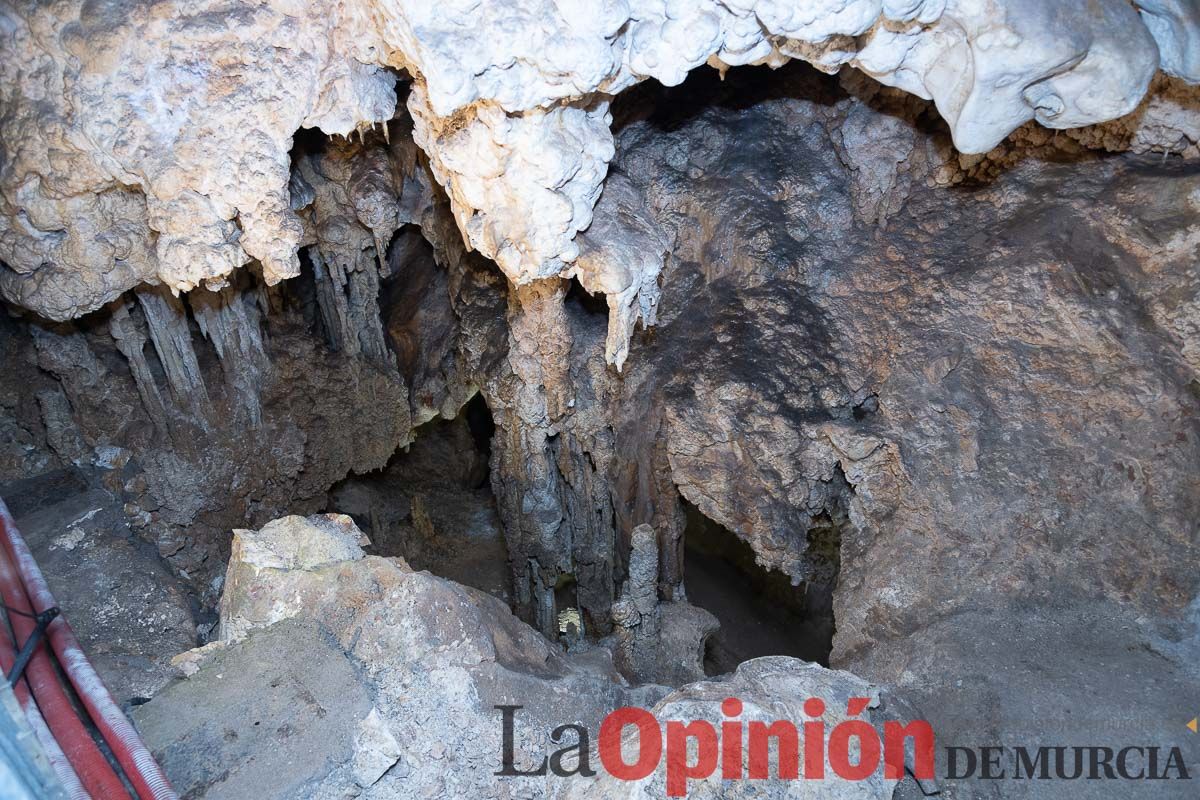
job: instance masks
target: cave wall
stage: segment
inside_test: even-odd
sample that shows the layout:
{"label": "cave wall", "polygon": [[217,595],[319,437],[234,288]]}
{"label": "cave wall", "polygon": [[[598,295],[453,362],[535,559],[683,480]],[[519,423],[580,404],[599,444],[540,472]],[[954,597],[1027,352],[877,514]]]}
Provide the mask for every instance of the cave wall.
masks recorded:
{"label": "cave wall", "polygon": [[9,306],[5,321],[5,443],[0,452],[0,479],[10,480],[70,465],[102,468],[110,488],[126,500],[125,513],[166,559],[213,603],[227,554],[229,531],[241,525],[262,523],[289,511],[313,512],[324,506],[329,488],[349,474],[380,470],[421,424],[439,414],[452,417],[478,389],[487,368],[503,354],[503,280],[490,267],[464,253],[456,232],[439,240],[438,228],[449,224],[444,200],[434,202],[428,183],[408,175],[411,219],[424,223],[428,240],[450,243],[455,255],[435,260],[431,245],[413,228],[397,237],[388,259],[389,239],[377,238],[351,214],[347,219],[347,184],[364,196],[362,174],[385,180],[394,205],[407,176],[401,168],[404,146],[391,150],[381,133],[374,142],[318,144],[312,152],[297,153],[297,175],[311,201],[304,210],[309,239],[303,276],[271,287],[259,276],[244,271],[232,285],[215,292],[199,289],[178,298],[161,287],[139,287],[80,319],[55,324]]}
{"label": "cave wall", "polygon": [[[221,291],[179,297],[144,286],[76,322],[53,323],[22,316],[5,322],[6,360],[21,379],[6,386],[5,474],[16,476],[74,462],[102,463],[132,502],[127,510],[177,568],[211,579],[219,569],[227,530],[290,510],[316,510],[335,481],[381,468],[425,420],[454,416],[475,391],[483,391],[496,423],[491,480],[507,537],[517,609],[548,635],[556,631],[555,588],[571,582],[590,633],[607,635],[627,571],[633,529],[646,522],[657,532],[659,598],[683,602],[683,499],[751,544],[762,565],[807,580],[806,531],[821,514],[848,507],[852,526],[838,599],[837,656],[844,658],[969,601],[973,593],[946,574],[945,558],[959,558],[1000,595],[1089,592],[1168,612],[1186,605],[1195,588],[1165,555],[1172,546],[1194,546],[1195,488],[1183,467],[1193,455],[1195,283],[1188,266],[1194,188],[1188,163],[1105,156],[1115,126],[1058,137],[1030,125],[984,158],[960,156],[930,105],[848,74],[833,78],[797,67],[697,77],[674,91],[647,86],[617,104],[617,151],[598,215],[639,233],[625,242],[632,252],[663,262],[656,326],[637,330],[622,372],[611,366],[612,322],[581,289],[558,277],[514,287],[482,257],[465,249],[452,210],[415,151],[404,116],[358,141],[312,138],[293,153],[307,268],[304,276],[274,287],[249,272]],[[1015,559],[1011,546],[1052,521],[1058,538]],[[608,252],[604,235],[584,235],[584,259]],[[1082,551],[1096,559],[1086,578],[1068,566]],[[1155,469],[1142,467],[1146,442],[1157,442]],[[1081,422],[1087,408],[1128,409]],[[1154,412],[1133,410],[1151,396]]]}
{"label": "cave wall", "polygon": [[[614,170],[637,186],[651,217],[670,232],[659,324],[648,337],[634,337],[618,418],[617,462],[655,465],[644,442],[650,425],[672,481],[652,507],[670,509],[675,488],[702,513],[750,541],[761,563],[805,579],[804,533],[819,513],[845,502],[851,522],[842,544],[834,663],[850,663],[881,639],[907,639],[931,621],[968,607],[1094,599],[1181,619],[1197,590],[1191,568],[1197,543],[1197,369],[1192,330],[1197,311],[1195,257],[1197,173],[1193,162],[1096,155],[1072,139],[1037,135],[988,162],[943,161],[944,136],[896,96],[855,96],[861,87],[798,73],[757,97],[747,84],[698,83],[691,111],[685,94],[661,104],[666,112],[633,119],[619,134]],[[876,147],[865,164],[847,143],[862,127],[895,132],[887,160]],[[961,188],[949,192],[937,185],[953,170]]]}
{"label": "cave wall", "polygon": [[[453,416],[479,390],[496,418],[490,475],[509,552],[516,608],[547,635],[556,632],[562,586],[570,584],[589,634],[634,636],[614,623],[613,604],[646,590],[630,584],[638,525],[654,530],[657,598],[686,609],[683,499],[749,544],[762,565],[804,583],[812,574],[806,534],[817,518],[847,510],[833,662],[850,663],[962,610],[1033,598],[1114,602],[1167,618],[1182,612],[1196,592],[1184,565],[1195,549],[1196,282],[1193,274],[1197,108],[1188,52],[1193,19],[1143,28],[1130,5],[1112,2],[1081,21],[1087,43],[1027,2],[1013,5],[1011,47],[984,54],[981,10],[968,3],[852,4],[817,23],[779,20],[732,48],[730,32],[752,17],[720,5],[716,33],[674,65],[657,39],[599,71],[569,64],[575,83],[483,70],[456,85],[455,42],[432,20],[400,32],[350,8],[318,22],[269,5],[247,13],[247,25],[323,46],[232,81],[221,110],[193,108],[164,140],[157,109],[105,94],[108,84],[143,85],[165,52],[246,60],[255,47],[210,30],[202,13],[155,19],[119,7],[6,12],[26,65],[8,66],[3,141],[15,158],[3,174],[2,288],[17,318],[7,321],[3,468],[14,476],[72,463],[99,464],[130,501],[128,512],[173,565],[213,591],[228,529],[323,507],[328,489],[349,474],[376,471],[431,418]],[[617,13],[579,36],[602,50],[634,40]],[[87,116],[27,104],[36,94],[94,100]],[[289,113],[245,88],[250,79],[288,87]],[[716,51],[714,66],[673,89],[640,81],[650,75],[673,85]],[[92,62],[73,49],[102,42],[111,58]],[[1000,81],[999,64],[1019,65],[1017,81]],[[922,61],[885,64],[894,47]],[[195,143],[224,152],[218,169]],[[217,132],[222,113],[246,118]],[[195,36],[221,40],[210,54]]]}
{"label": "cave wall", "polygon": [[[603,196],[596,212],[631,219],[653,240],[665,242],[658,325],[634,336],[623,372],[603,368],[604,331],[556,280],[510,304],[510,327],[529,359],[512,373],[533,389],[528,435],[498,441],[496,479],[507,525],[522,532],[513,550],[515,579],[531,586],[526,614],[551,626],[554,583],[604,554],[609,559],[580,604],[599,621],[626,577],[633,530],[647,522],[657,531],[659,596],[683,602],[683,499],[751,544],[761,564],[803,583],[816,567],[805,551],[813,521],[845,508],[849,516],[836,601],[835,663],[853,663],[882,641],[907,641],[938,618],[1021,602],[1103,602],[1180,620],[1197,589],[1187,565],[1196,546],[1197,486],[1188,467],[1196,455],[1194,216],[1195,178],[1190,162],[1105,155],[1096,130],[1059,138],[1031,127],[983,159],[958,156],[929,107],[847,76],[838,81],[796,68],[767,81],[731,74],[724,84],[701,78],[621,104],[610,196]],[[610,514],[615,528],[610,543],[585,526]],[[864,131],[888,131],[887,146],[863,146]],[[537,564],[516,565],[531,552]]]}

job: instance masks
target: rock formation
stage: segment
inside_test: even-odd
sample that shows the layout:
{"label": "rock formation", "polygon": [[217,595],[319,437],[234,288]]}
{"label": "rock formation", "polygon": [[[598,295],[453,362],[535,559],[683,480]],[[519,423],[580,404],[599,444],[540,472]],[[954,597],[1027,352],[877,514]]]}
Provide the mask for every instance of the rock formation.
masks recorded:
{"label": "rock formation", "polygon": [[[743,698],[745,720],[811,720],[800,707],[811,696],[825,697],[830,705],[823,720],[830,730],[846,717],[857,696],[869,707],[852,713],[864,720],[885,715],[878,689],[853,676],[786,658],[749,661],[726,681],[701,682],[672,693],[659,686],[628,687],[600,649],[565,656],[493,598],[410,568],[402,561],[363,555],[361,534],[346,517],[324,516],[275,520],[259,531],[237,531],[221,608],[221,639],[186,658],[188,676],[137,709],[134,719],[183,794],[213,798],[335,797],[364,792],[375,798],[500,796],[604,798],[627,796],[631,788],[612,779],[554,774],[497,778],[491,765],[503,756],[506,733],[497,705],[522,705],[512,716],[511,745],[516,769],[532,773],[543,756],[581,730],[595,732],[607,711],[629,705],[647,706],[662,720],[722,720],[721,704],[728,695]],[[895,782],[878,776],[863,784],[834,778],[822,789],[831,797],[890,798]],[[585,745],[563,769],[578,772],[581,758],[598,759],[594,747]],[[785,780],[767,782],[768,796],[797,796]],[[696,786],[697,796],[722,796],[718,780]],[[645,783],[661,795],[666,762]]]}
{"label": "rock formation", "polygon": [[[268,713],[276,694],[329,685],[328,681],[304,670],[310,658],[333,660],[333,667],[351,672],[344,691],[350,698],[309,699],[337,715],[330,727],[368,725],[393,748],[390,762],[368,772],[370,780],[363,780],[363,737],[347,736],[343,763],[313,762],[307,796],[334,796],[358,783],[379,797],[408,797],[428,792],[445,796],[494,795],[491,763],[502,753],[502,726],[494,705],[531,700],[516,722],[523,770],[557,725],[574,721],[595,729],[605,709],[655,700],[665,689],[631,689],[597,650],[586,657],[565,656],[534,630],[518,622],[498,599],[412,569],[402,561],[364,555],[358,544],[363,538],[347,517],[326,517],[278,519],[258,531],[237,532],[221,607],[220,645],[208,647],[189,677],[137,711],[137,722],[164,763],[192,764],[194,750],[207,742],[206,730],[231,725],[238,734],[253,733],[257,721],[244,714],[238,698]],[[283,739],[284,753],[255,753],[231,771],[222,758],[206,773],[195,768],[182,790],[214,797],[283,796],[301,789],[292,776],[290,789],[265,782],[261,763],[285,757],[297,743]],[[289,636],[289,646],[302,648],[271,667],[275,671],[295,670],[296,677],[270,683],[246,674],[273,632],[301,624],[310,634]],[[226,718],[178,713],[212,690],[214,670],[240,676],[231,698],[213,707],[225,709]],[[539,796],[554,795],[556,776],[529,782]],[[321,655],[323,636],[337,645],[330,656]],[[318,728],[295,731],[303,736],[318,735]],[[330,742],[337,748],[344,741],[334,735]]]}
{"label": "rock formation", "polygon": [[[161,708],[215,688],[224,666],[267,663],[295,636],[347,694],[333,769],[298,776],[296,788],[405,787],[488,796],[499,733],[488,702],[539,691],[551,699],[522,731],[542,746],[576,690],[591,698],[577,714],[591,725],[615,702],[652,705],[672,687],[662,713],[692,713],[713,698],[715,608],[703,606],[692,566],[701,534],[717,537],[731,591],[787,608],[796,649],[915,703],[949,745],[992,741],[999,730],[1041,741],[1049,718],[1087,726],[1120,716],[1138,741],[1162,740],[1179,707],[1197,703],[1200,463],[1200,172],[1200,14],[1184,0],[818,0],[420,2],[98,3],[0,4],[0,231],[0,495],[83,474],[107,521],[123,520],[131,540],[82,539],[106,570],[135,550],[156,596],[171,597],[169,628],[129,641],[207,646],[184,659],[191,681],[163,690]],[[851,676],[779,661],[716,669],[750,699],[778,668],[797,698],[811,685],[862,688]],[[193,770],[194,749],[163,756],[185,783],[215,797],[224,778]],[[142,719],[167,740],[217,734],[176,727],[151,704]],[[154,657],[149,682],[121,684],[129,698],[161,691],[164,665]],[[370,533],[314,557],[330,525]],[[413,730],[431,724],[460,749],[436,751]],[[82,574],[74,556],[54,553],[63,574]],[[263,710],[288,725],[285,697]],[[141,656],[117,649],[114,672]],[[603,780],[570,791],[612,793]]]}
{"label": "rock formation", "polygon": [[[414,78],[407,100],[414,138],[450,201],[467,246],[496,261],[514,284],[577,274],[585,287],[609,297],[615,340],[626,340],[631,297],[644,309],[655,302],[653,265],[604,260],[579,267],[577,233],[590,227],[613,151],[609,98],[649,77],[673,86],[702,63],[719,68],[802,59],[829,73],[850,64],[879,81],[934,102],[960,151],[984,154],[1029,119],[1059,130],[1117,119],[1139,105],[1160,63],[1168,74],[1197,82],[1198,16],[1183,2],[1141,2],[1141,16],[1124,0],[1007,3],[1002,13],[980,0],[832,0],[803,5],[773,0],[707,0],[699,4],[662,2],[461,4],[444,9],[417,2],[383,3],[354,0],[331,13],[299,2],[221,8],[65,3],[50,9],[23,2],[5,11],[8,60],[0,138],[12,158],[0,180],[5,224],[0,230],[1,288],[7,298],[58,321],[93,310],[141,282],[160,283],[175,291],[226,286],[232,271],[255,259],[268,286],[299,273],[304,226],[297,213],[309,200],[290,174],[288,153],[301,127],[346,137],[389,125],[395,111],[396,69]],[[381,161],[354,182],[360,196],[350,204],[378,241],[395,225],[395,200],[377,193],[389,184]],[[355,262],[362,249],[327,232],[322,246],[344,246],[343,257]],[[616,362],[623,347],[613,343],[608,358]]]}

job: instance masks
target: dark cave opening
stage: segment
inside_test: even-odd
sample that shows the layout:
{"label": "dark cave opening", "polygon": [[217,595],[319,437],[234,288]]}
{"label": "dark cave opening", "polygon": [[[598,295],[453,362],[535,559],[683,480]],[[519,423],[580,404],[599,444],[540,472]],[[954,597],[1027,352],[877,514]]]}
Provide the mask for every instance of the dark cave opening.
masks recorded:
{"label": "dark cave opening", "polygon": [[771,100],[800,98],[831,106],[845,97],[845,90],[840,87],[838,76],[825,73],[802,61],[794,60],[782,66],[750,65],[733,68],[723,74],[715,70],[695,70],[689,73],[683,82],[673,86],[665,86],[657,81],[646,81],[618,95],[612,104],[613,130],[618,132],[634,121],[646,119],[665,132],[677,130],[707,110],[718,106],[736,114]]}
{"label": "dark cave opening", "polygon": [[807,534],[809,553],[814,564],[814,576],[796,587],[789,576],[780,571],[767,569],[758,564],[753,549],[736,534],[704,516],[696,507],[684,501],[687,517],[684,539],[684,582],[688,601],[714,614],[721,626],[705,643],[705,673],[713,676],[729,673],[746,660],[769,655],[792,656],[828,667],[835,629],[832,600],[838,577],[841,524],[827,513],[816,517]]}
{"label": "dark cave opening", "polygon": [[576,278],[572,278],[566,295],[565,302],[570,305],[576,305],[589,315],[597,316],[607,319],[609,311],[606,295],[600,293],[594,294],[588,292]]}
{"label": "dark cave opening", "polygon": [[555,609],[557,610],[557,630],[560,636],[568,641],[579,639],[585,634],[583,620],[579,609],[578,584],[576,577],[571,574],[564,574],[559,576],[558,581],[554,588]]}
{"label": "dark cave opening", "polygon": [[480,394],[476,394],[459,415],[450,420],[438,418],[418,428],[414,442],[397,452],[383,470],[363,475],[351,475],[330,489],[327,511],[348,514],[371,541],[368,553],[388,557],[403,557],[411,566],[480,590],[511,604],[512,590],[507,546],[491,488],[489,469],[490,440],[495,427],[490,410]]}
{"label": "dark cave opening", "polygon": [[[490,459],[492,448],[491,442],[496,430],[494,419],[482,392],[477,392],[468,402],[461,413],[465,420],[474,441],[477,449],[483,456],[485,463]],[[488,481],[489,476],[485,475],[478,488],[482,488]]]}

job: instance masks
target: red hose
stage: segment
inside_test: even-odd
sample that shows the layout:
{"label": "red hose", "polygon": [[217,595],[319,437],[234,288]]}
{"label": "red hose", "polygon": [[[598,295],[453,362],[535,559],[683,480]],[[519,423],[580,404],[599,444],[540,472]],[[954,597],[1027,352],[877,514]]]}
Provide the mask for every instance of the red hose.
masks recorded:
{"label": "red hose", "polygon": [[[58,679],[43,643],[39,644],[24,671],[24,676],[49,727],[76,771],[86,790],[95,797],[127,800],[129,796],[124,786],[78,716]],[[9,622],[15,635],[15,641],[27,641],[35,629],[35,621],[24,615],[32,613],[25,591],[6,553],[0,556],[0,594],[5,604],[16,612],[9,615]]]}
{"label": "red hose", "polygon": [[66,792],[69,800],[93,800],[84,788],[77,774],[46,724],[35,703],[31,702],[25,710],[26,718],[35,735],[41,744],[53,769]]}
{"label": "red hose", "polygon": [[[47,627],[47,638],[71,684],[141,800],[179,800],[163,772],[126,717],[117,706],[90,664],[65,618],[60,615]],[[39,613],[57,605],[32,555],[17,529],[4,502],[0,498],[0,550],[4,551],[19,572],[32,607]],[[129,797],[121,786],[117,794],[102,793],[97,796],[104,799]],[[80,765],[72,756],[71,760],[78,770]],[[48,662],[43,650],[38,653]]]}
{"label": "red hose", "polygon": [[[76,773],[47,726],[32,698],[25,680],[21,680],[12,688],[18,703],[60,782],[67,791],[70,800],[92,800],[83,787]],[[16,656],[16,650],[4,626],[0,624],[0,672],[7,676],[13,668]]]}

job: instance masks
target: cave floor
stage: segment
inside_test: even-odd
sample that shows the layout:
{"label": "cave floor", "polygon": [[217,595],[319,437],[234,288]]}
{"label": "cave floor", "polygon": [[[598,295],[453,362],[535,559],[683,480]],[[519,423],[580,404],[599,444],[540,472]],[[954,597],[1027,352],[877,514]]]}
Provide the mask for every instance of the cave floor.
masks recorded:
{"label": "cave floor", "polygon": [[197,616],[203,621],[213,615],[200,613],[198,597],[184,581],[167,569],[155,548],[132,531],[123,510],[123,501],[104,485],[101,471],[67,468],[0,485],[0,491],[73,630],[116,701],[127,708],[154,694],[174,677],[169,659],[198,645]]}

